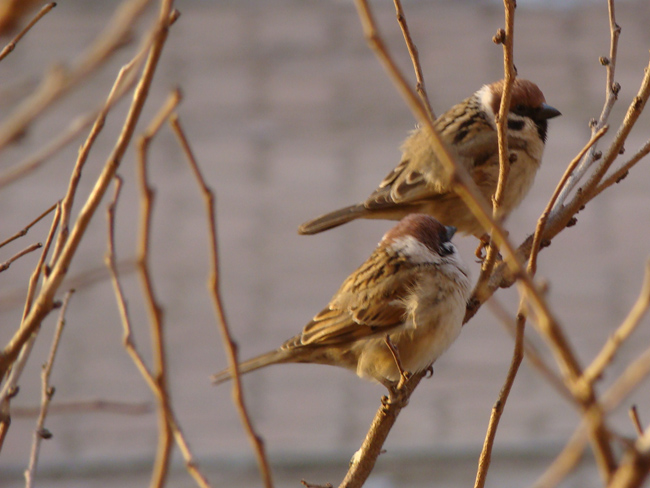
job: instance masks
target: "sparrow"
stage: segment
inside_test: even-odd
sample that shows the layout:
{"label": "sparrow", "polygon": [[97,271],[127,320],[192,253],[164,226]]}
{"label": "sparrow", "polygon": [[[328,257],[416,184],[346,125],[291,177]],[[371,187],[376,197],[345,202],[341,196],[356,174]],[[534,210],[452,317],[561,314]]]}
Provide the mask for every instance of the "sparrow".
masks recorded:
{"label": "sparrow", "polygon": [[[305,326],[301,333],[286,341],[280,348],[239,364],[239,373],[244,374],[272,364],[289,363],[313,363],[338,366],[354,371],[358,376],[379,382],[392,391],[405,372],[415,373],[425,370],[450,346],[460,333],[471,288],[468,269],[461,259],[451,239],[455,232],[453,227],[445,226],[430,216],[412,213],[387,232],[369,258],[347,278],[326,307]],[[231,379],[231,369],[226,369],[212,376],[215,384]]]}
{"label": "sparrow", "polygon": [[[359,218],[398,220],[410,213],[423,213],[433,216],[443,224],[456,227],[459,232],[480,237],[485,234],[485,230],[452,188],[451,174],[440,162],[432,149],[431,136],[426,128],[416,128],[402,144],[402,157],[398,166],[387,175],[376,190],[365,201],[323,215],[299,226],[299,234],[315,234]],[[495,117],[500,108],[504,79],[481,88],[471,96],[450,109],[434,122],[434,126],[455,157],[456,161],[466,169],[487,201],[491,202],[496,189],[499,173],[498,138]],[[501,207],[501,217],[505,217],[519,205],[532,186],[536,173],[540,166],[547,135],[547,120],[560,115],[558,110],[545,103],[545,97],[537,85],[530,81],[517,78],[513,84],[510,108],[508,115],[508,144],[510,155],[510,171]]]}

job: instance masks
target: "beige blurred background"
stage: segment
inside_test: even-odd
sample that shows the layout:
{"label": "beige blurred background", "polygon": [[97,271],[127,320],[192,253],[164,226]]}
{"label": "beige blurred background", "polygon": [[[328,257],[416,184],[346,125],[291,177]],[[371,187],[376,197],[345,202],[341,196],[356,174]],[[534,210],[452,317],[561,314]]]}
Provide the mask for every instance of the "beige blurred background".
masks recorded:
{"label": "beige blurred background", "polygon": [[[390,222],[356,222],[315,237],[298,236],[295,229],[304,220],[365,197],[398,161],[400,144],[415,122],[364,40],[354,8],[350,1],[177,1],[182,16],[171,31],[139,129],[143,129],[173,87],[179,86],[185,95],[179,113],[200,163],[217,194],[223,295],[229,320],[243,358],[274,348],[299,330],[329,299],[346,276],[369,255]],[[208,264],[206,222],[200,195],[171,132],[165,127],[152,145],[151,172],[157,196],[154,220],[153,264],[156,290],[164,307],[173,404],[193,450],[214,486],[260,486],[253,455],[226,387],[211,388],[209,374],[227,365],[206,286]],[[466,327],[454,347],[436,363],[434,378],[422,383],[393,429],[368,488],[471,486],[492,405],[508,369],[513,340],[485,307]],[[562,233],[541,255],[539,275],[550,283],[550,300],[583,364],[590,360],[626,314],[638,294],[645,260],[650,254],[650,173],[644,160],[623,183],[609,190],[578,215],[578,225]],[[604,100],[605,72],[597,59],[610,51],[606,2],[521,2],[517,10],[515,59],[520,76],[534,80],[564,116],[551,121],[544,163],[531,194],[506,224],[515,242],[529,234],[567,164],[589,138],[588,120],[599,115]],[[250,413],[266,442],[278,487],[299,486],[299,479],[338,484],[363,437],[385,391],[335,367],[287,365],[252,374],[244,380]],[[132,415],[97,412],[50,415],[45,425],[55,435],[42,446],[38,482],[51,487],[146,486],[157,439],[155,412]],[[501,2],[404,1],[407,18],[420,55],[432,104],[438,114],[502,74],[502,50],[490,40],[503,21]],[[122,331],[110,283],[105,279],[74,294],[52,378],[56,402],[103,400],[153,405],[153,398],[121,344]],[[498,432],[488,487],[530,486],[563,446],[577,424],[577,413],[527,364],[523,364]],[[0,65],[0,81],[17,95],[2,100],[3,118],[12,112],[18,94],[32,87],[54,62],[72,63],[102,28],[118,3],[62,0]],[[1,238],[13,234],[64,194],[80,139],[40,170],[0,192]],[[119,67],[131,57],[132,45],[34,125],[22,140],[3,154],[0,172],[34,152],[72,120],[104,99]],[[616,77],[623,89],[610,121],[615,129],[639,86],[650,48],[650,4],[634,0],[617,2],[617,19],[622,28]],[[38,257],[34,253],[0,275],[0,338],[4,345],[18,325],[27,276]],[[35,418],[15,416],[0,459],[0,486],[22,486]],[[139,206],[132,148],[119,171],[127,182],[118,209],[118,258],[134,257]],[[111,115],[85,170],[75,208],[77,212],[113,144],[128,105],[123,101]],[[48,319],[12,406],[31,407],[39,404],[39,370],[48,349],[55,318]],[[106,249],[105,201],[74,261],[70,276],[101,267]],[[390,2],[373,2],[386,39],[410,77],[412,72]],[[124,277],[139,346],[148,357],[150,342],[138,279],[131,273]],[[623,434],[634,435],[625,410],[635,402],[644,421],[650,420],[650,395],[647,381],[611,421]],[[649,320],[622,350],[602,388],[650,343]],[[589,455],[562,487],[594,486],[597,475]],[[50,223],[42,222],[16,244],[1,251],[1,262],[29,243],[44,239]],[[628,156],[650,137],[649,115],[645,113],[626,145]],[[177,455],[170,486],[193,486]],[[476,278],[479,267],[473,260],[474,239],[456,239]],[[497,294],[514,315],[517,300],[514,290]],[[531,329],[530,338],[543,349],[543,344]]]}

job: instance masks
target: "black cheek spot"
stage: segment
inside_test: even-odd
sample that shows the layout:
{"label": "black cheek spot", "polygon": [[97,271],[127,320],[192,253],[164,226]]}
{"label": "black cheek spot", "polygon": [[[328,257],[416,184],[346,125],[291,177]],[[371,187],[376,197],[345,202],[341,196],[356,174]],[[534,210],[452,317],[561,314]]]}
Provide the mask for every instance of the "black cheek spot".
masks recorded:
{"label": "black cheek spot", "polygon": [[508,129],[516,131],[521,131],[524,127],[525,124],[523,120],[508,120]]}
{"label": "black cheek spot", "polygon": [[536,126],[539,136],[545,144],[547,137],[547,131],[548,125],[546,120],[542,120],[538,121],[535,121]]}

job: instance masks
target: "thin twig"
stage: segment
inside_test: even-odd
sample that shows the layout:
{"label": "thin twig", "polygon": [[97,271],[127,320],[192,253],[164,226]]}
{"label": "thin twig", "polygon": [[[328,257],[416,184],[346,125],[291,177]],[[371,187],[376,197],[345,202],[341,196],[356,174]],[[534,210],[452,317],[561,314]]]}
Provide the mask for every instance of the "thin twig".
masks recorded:
{"label": "thin twig", "polygon": [[618,183],[626,177],[630,169],[646,156],[650,153],[650,140],[648,140],[630,160],[625,163],[619,168],[613,172],[610,176],[600,183],[593,193],[593,198],[599,195],[603,191],[614,184]]}
{"label": "thin twig", "polygon": [[[610,47],[609,58],[601,58],[601,63],[606,67],[606,89],[604,105],[598,120],[593,120],[591,124],[592,137],[606,125],[614,105],[617,100],[620,86],[614,82],[617,58],[618,42],[621,31],[620,26],[616,23],[615,16],[614,0],[608,0],[608,13],[610,33]],[[574,173],[571,174],[565,186],[558,196],[556,205],[552,211],[558,211],[564,204],[568,196],[582,178],[597,159],[595,146],[593,146],[586,157]]]}
{"label": "thin twig", "polygon": [[593,197],[597,189],[598,185],[613,163],[622,152],[625,142],[627,138],[641,114],[650,95],[650,62],[646,68],[645,73],[638,91],[629,106],[623,121],[613,141],[608,149],[602,157],[593,173],[583,186],[582,191],[582,195],[576,195],[573,200],[585,202],[590,201]]}
{"label": "thin twig", "polygon": [[[495,221],[500,221],[500,209],[504,196],[510,170],[510,153],[508,145],[508,114],[510,110],[512,89],[516,76],[516,71],[514,65],[514,21],[516,4],[515,0],[504,0],[505,30],[499,29],[497,35],[493,38],[493,42],[503,44],[504,80],[499,111],[496,117],[498,139],[499,173],[497,184],[492,200],[492,216]],[[481,273],[475,287],[481,287],[491,274],[499,251],[498,246],[491,239],[486,256],[481,267]]]}
{"label": "thin twig", "polygon": [[0,243],[0,248],[21,237],[25,236],[28,232],[31,227],[32,227],[45,217],[57,207],[58,203],[55,203],[49,208],[40,215],[26,226],[19,232]]}
{"label": "thin twig", "polygon": [[531,275],[536,274],[537,264],[537,257],[539,253],[542,237],[544,230],[551,213],[560,194],[576,167],[585,155],[608,130],[609,126],[605,125],[592,135],[590,140],[569,164],[563,175],[557,185],[545,209],[539,218],[535,231],[528,266],[528,270]]}
{"label": "thin twig", "polygon": [[629,364],[623,372],[602,396],[602,407],[604,412],[611,412],[621,404],[635,389],[650,373],[650,348],[647,348],[644,352],[637,357],[633,362]]}
{"label": "thin twig", "polygon": [[97,115],[91,131],[79,151],[66,194],[61,203],[62,210],[61,227],[50,263],[50,268],[55,264],[69,235],[69,226],[70,214],[83,168],[98,136],[102,131],[108,112],[121,96],[125,95],[130,88],[135,82],[136,67],[140,65],[152,40],[151,38],[132,60],[121,68],[111,89],[104,105]]}
{"label": "thin twig", "polygon": [[176,90],[170,96],[155,116],[137,143],[138,162],[137,166],[141,196],[140,229],[138,241],[137,262],[146,304],[149,314],[150,332],[152,341],[153,361],[153,374],[157,390],[160,392],[158,410],[158,447],[151,482],[152,486],[163,486],[167,478],[173,444],[173,435],[170,423],[170,400],[167,380],[166,351],[163,333],[163,311],[159,304],[153,288],[153,281],[150,269],[150,255],[151,223],[153,215],[154,191],[150,185],[148,177],[148,148],[153,138],[180,101],[180,92]]}
{"label": "thin twig", "polygon": [[30,488],[33,486],[41,443],[42,439],[47,439],[51,437],[51,433],[44,428],[44,424],[48,411],[50,403],[55,391],[54,387],[50,386],[49,381],[56,353],[58,348],[65,323],[65,313],[74,290],[69,290],[64,297],[49,355],[47,360],[43,367],[42,374],[41,405],[39,416],[37,420],[34,432],[31,452],[28,467],[24,473],[26,481],[26,488]]}
{"label": "thin twig", "polygon": [[108,249],[105,261],[110,273],[120,315],[123,329],[123,344],[127,352],[131,357],[134,363],[152,391],[156,392],[157,388],[156,382],[153,376],[135,345],[133,335],[130,317],[129,316],[127,303],[124,292],[119,279],[119,274],[117,266],[115,250],[115,214],[117,202],[121,193],[122,181],[121,176],[115,175],[115,188],[112,200],[107,209],[108,221]]}
{"label": "thin twig", "polygon": [[8,269],[12,263],[21,257],[33,251],[42,247],[42,243],[35,243],[28,246],[4,262],[0,263],[0,273]]}
{"label": "thin twig", "polygon": [[303,479],[302,481],[301,479],[301,484],[306,488],[333,488],[333,486],[331,483],[327,483],[324,485],[320,485],[312,484]]}
{"label": "thin twig", "polygon": [[[17,392],[17,385],[32,348],[36,335],[35,333],[30,335],[21,349],[15,360],[9,363],[12,367],[11,372],[7,378],[0,392],[0,450],[2,449],[3,443],[10,424],[10,401]],[[24,305],[22,320],[24,321],[32,306],[33,298],[36,292],[36,288],[42,272],[46,258],[58,226],[60,215],[60,205],[57,203],[55,212],[45,244],[38,262],[33,271],[30,277]]]}
{"label": "thin twig", "polygon": [[[134,416],[147,414],[153,411],[151,402],[130,402],[114,401],[102,399],[95,399],[93,400],[84,400],[56,402],[50,405],[48,412],[48,416],[59,415],[65,415],[91,413],[102,413],[118,415],[125,415]],[[40,406],[27,407],[25,406],[12,407],[12,415],[17,418],[28,418],[38,416],[40,411]]]}
{"label": "thin twig", "polygon": [[394,4],[396,11],[396,15],[398,23],[402,31],[403,35],[409,54],[411,58],[416,78],[416,90],[427,112],[428,116],[431,121],[435,121],[436,117],[429,100],[422,71],[418,50],[414,42],[413,42],[402,5],[401,0],[394,0]]}
{"label": "thin twig", "polygon": [[[561,397],[573,404],[578,404],[576,400],[567,386],[557,374],[542,358],[536,347],[532,344],[528,338],[524,335],[523,339],[524,343],[524,355],[531,365],[536,368],[543,378],[545,378]],[[499,320],[506,329],[516,341],[517,328],[515,319],[511,317],[497,298],[493,297],[487,304],[489,309]]]}
{"label": "thin twig", "polygon": [[646,263],[644,279],[640,294],[637,300],[624,321],[610,337],[599,353],[589,366],[585,370],[583,376],[584,381],[592,383],[600,377],[605,369],[611,362],[622,344],[635,330],[647,312],[650,305],[650,259]]}
{"label": "thin twig", "polygon": [[0,62],[9,54],[15,49],[16,45],[37,22],[57,5],[54,1],[43,6],[33,19],[0,51]]}
{"label": "thin twig", "polygon": [[524,336],[526,317],[521,308],[523,304],[520,307],[520,311],[517,316],[515,344],[511,361],[505,381],[499,394],[498,398],[493,406],[484,443],[479,459],[477,474],[475,482],[475,488],[484,488],[488,471],[490,465],[493,446],[498,426],[509,395],[524,355]]}
{"label": "thin twig", "polygon": [[158,382],[145,363],[143,358],[137,349],[134,342],[131,323],[126,300],[119,278],[115,250],[115,212],[122,185],[122,179],[116,174],[115,181],[115,190],[107,211],[108,221],[108,250],[105,261],[110,272],[124,333],[123,340],[124,347],[149,387],[156,397],[159,405],[163,405],[166,410],[166,417],[175,440],[186,460],[187,469],[201,487],[206,488],[210,486],[207,480],[200,471],[183,436],[178,423],[168,402],[169,398],[160,388]]}
{"label": "thin twig", "polygon": [[499,210],[504,196],[508,178],[510,166],[510,155],[508,145],[508,114],[510,110],[512,89],[516,76],[513,59],[514,51],[514,22],[516,2],[513,0],[504,0],[505,24],[505,38],[500,39],[503,46],[504,78],[501,101],[499,111],[496,117],[496,121],[498,136],[499,164],[499,175],[497,187],[492,201],[493,209],[493,216],[495,220],[499,218]]}
{"label": "thin twig", "polygon": [[[86,291],[91,287],[110,279],[110,275],[105,265],[101,265],[86,269],[72,275],[66,277],[61,286],[66,289],[73,288]],[[18,286],[2,293],[0,297],[0,310],[6,310],[24,303],[27,288],[24,286]],[[135,258],[128,258],[117,262],[117,268],[121,274],[130,273],[136,270]]]}
{"label": "thin twig", "polygon": [[138,265],[150,319],[154,369],[152,377],[159,406],[159,442],[152,480],[152,486],[163,486],[167,477],[171,456],[172,441],[176,441],[185,460],[187,470],[200,487],[209,487],[209,483],[200,471],[193,455],[172,410],[170,394],[167,381],[167,372],[166,351],[163,330],[163,313],[153,289],[153,281],[149,265],[150,253],[151,223],[153,215],[154,192],[149,183],[147,173],[148,148],[151,142],[169,116],[176,108],[181,99],[180,90],[174,90],[163,105],[138,141],[138,171],[142,198],[140,231],[138,249]]}
{"label": "thin twig", "polygon": [[123,179],[117,174],[114,179],[115,183],[115,187],[112,199],[107,210],[108,232],[108,250],[105,259],[106,264],[109,269],[123,329],[123,344],[127,352],[152,391],[156,391],[157,386],[154,378],[137,349],[134,342],[131,323],[126,300],[119,278],[115,250],[115,220],[116,206],[120,195]]}
{"label": "thin twig", "polygon": [[578,189],[573,197],[566,205],[559,207],[557,203],[551,215],[559,213],[574,215],[603,190],[601,184],[603,178],[613,163],[623,151],[624,144],[642,112],[650,96],[650,61],[645,69],[644,76],[638,91],[631,103],[613,141],[605,153],[599,160],[598,164],[584,184]]}
{"label": "thin twig", "polygon": [[212,300],[230,367],[232,371],[233,386],[232,393],[234,402],[240,415],[241,421],[253,446],[261,476],[267,488],[272,488],[273,484],[271,470],[265,450],[264,442],[260,435],[256,432],[246,406],[238,366],[237,346],[232,337],[221,298],[220,283],[220,276],[215,199],[214,192],[207,184],[196,159],[177,115],[173,114],[170,118],[170,124],[177,138],[198,185],[204,201],[209,232],[210,246],[210,275],[208,281],[208,286],[211,292]]}
{"label": "thin twig", "polygon": [[639,436],[643,435],[643,428],[640,419],[637,407],[636,405],[632,405],[629,410],[629,415],[632,422],[638,435]]}

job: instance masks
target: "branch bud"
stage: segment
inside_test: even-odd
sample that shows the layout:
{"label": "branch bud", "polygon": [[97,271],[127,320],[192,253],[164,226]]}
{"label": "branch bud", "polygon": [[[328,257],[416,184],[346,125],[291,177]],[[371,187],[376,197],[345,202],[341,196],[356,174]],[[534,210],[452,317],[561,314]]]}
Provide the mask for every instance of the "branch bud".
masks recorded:
{"label": "branch bud", "polygon": [[500,28],[497,31],[496,35],[492,38],[493,43],[498,44],[502,44],[505,42],[506,38],[506,33],[504,29]]}

